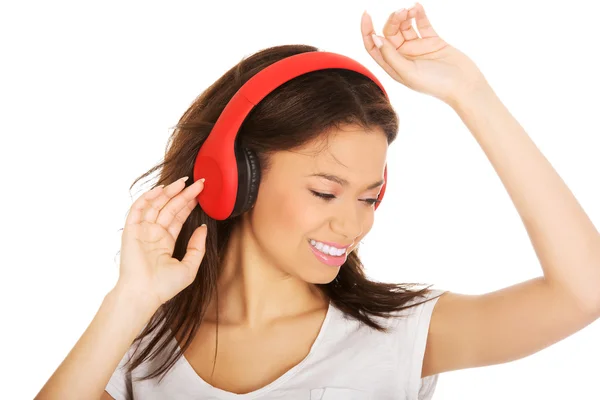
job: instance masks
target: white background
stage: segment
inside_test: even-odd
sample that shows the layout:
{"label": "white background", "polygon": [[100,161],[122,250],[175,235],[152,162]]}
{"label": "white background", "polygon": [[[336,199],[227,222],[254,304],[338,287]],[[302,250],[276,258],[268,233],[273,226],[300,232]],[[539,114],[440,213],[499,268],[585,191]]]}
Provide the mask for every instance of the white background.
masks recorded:
{"label": "white background", "polygon": [[[391,11],[414,4],[406,1],[342,1],[304,0],[300,2],[231,1],[189,2],[5,2],[0,9],[0,66],[2,210],[2,276],[0,283],[2,314],[2,398],[25,399],[34,397],[86,328],[118,276],[119,232],[130,204],[148,185],[128,191],[133,179],[161,160],[170,130],[196,96],[243,57],[274,44],[302,43],[351,56],[371,69],[383,82],[400,117],[399,135],[389,152],[389,182],[385,200],[377,212],[375,226],[361,248],[369,276],[386,281],[435,283],[435,287],[468,294],[485,293],[541,275],[542,271],[518,214],[486,156],[453,110],[438,100],[413,91],[390,79],[363,49],[359,22],[364,8],[371,12],[378,34]],[[592,2],[573,0],[568,3],[506,0],[501,2],[422,0],[433,26],[442,37],[474,59],[502,100],[566,182],[597,227],[600,223],[600,131],[599,112],[598,9],[590,9]],[[508,364],[446,373],[440,379],[434,399],[600,399],[597,361],[600,357],[600,323],[596,323],[535,355]]]}

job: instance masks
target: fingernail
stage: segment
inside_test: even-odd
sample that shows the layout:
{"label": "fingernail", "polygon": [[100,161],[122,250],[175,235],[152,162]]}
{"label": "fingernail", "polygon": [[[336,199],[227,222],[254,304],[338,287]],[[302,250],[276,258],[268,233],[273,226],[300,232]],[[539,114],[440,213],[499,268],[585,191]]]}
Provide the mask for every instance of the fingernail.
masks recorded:
{"label": "fingernail", "polygon": [[204,183],[205,179],[206,178],[203,178],[199,179],[200,181]]}
{"label": "fingernail", "polygon": [[189,178],[189,176],[185,176],[187,177],[183,177],[179,179],[179,180],[184,182],[188,180]]}
{"label": "fingernail", "polygon": [[372,37],[375,44],[378,48],[381,48],[383,46],[383,42],[382,42],[381,38],[379,38],[376,34],[372,34]]}

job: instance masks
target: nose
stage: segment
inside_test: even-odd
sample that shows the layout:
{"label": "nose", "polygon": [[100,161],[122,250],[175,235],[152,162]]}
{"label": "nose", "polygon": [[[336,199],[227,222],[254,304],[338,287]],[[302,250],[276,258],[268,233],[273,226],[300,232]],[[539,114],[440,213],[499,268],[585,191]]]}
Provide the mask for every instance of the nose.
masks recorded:
{"label": "nose", "polygon": [[365,210],[366,208],[357,201],[345,201],[339,203],[339,207],[336,207],[335,214],[332,216],[330,224],[332,231],[351,240],[355,239],[361,235],[363,231],[363,226],[365,218]]}

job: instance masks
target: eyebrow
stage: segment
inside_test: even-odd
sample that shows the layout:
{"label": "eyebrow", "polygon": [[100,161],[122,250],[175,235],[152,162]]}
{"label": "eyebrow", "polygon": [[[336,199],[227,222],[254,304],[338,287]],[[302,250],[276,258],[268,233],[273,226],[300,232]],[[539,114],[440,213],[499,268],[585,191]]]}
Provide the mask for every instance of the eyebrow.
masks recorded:
{"label": "eyebrow", "polygon": [[[320,177],[331,181],[339,184],[343,186],[348,186],[349,182],[346,180],[342,178],[332,174],[324,173],[315,173],[307,176],[312,177]],[[383,185],[384,181],[383,179],[376,182],[375,182],[367,187],[367,190],[373,189],[377,187]]]}

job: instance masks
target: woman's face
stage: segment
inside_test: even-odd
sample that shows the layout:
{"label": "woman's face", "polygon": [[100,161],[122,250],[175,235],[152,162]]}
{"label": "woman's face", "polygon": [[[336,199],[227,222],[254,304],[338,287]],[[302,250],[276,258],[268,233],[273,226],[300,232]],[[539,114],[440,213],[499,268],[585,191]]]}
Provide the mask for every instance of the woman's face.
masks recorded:
{"label": "woman's face", "polygon": [[[371,229],[374,218],[374,207],[372,200],[376,199],[381,190],[388,146],[386,137],[380,129],[366,131],[356,126],[350,126],[340,130],[333,130],[325,143],[322,138],[298,150],[272,154],[272,166],[262,177],[255,205],[249,215],[253,232],[259,245],[276,267],[288,274],[310,283],[329,283],[336,277],[348,254]],[[346,248],[340,256],[324,255],[321,250],[328,250],[316,242],[332,242]],[[319,198],[319,193],[328,198]],[[314,174],[330,175],[326,177]],[[313,244],[322,249],[313,248]]]}

